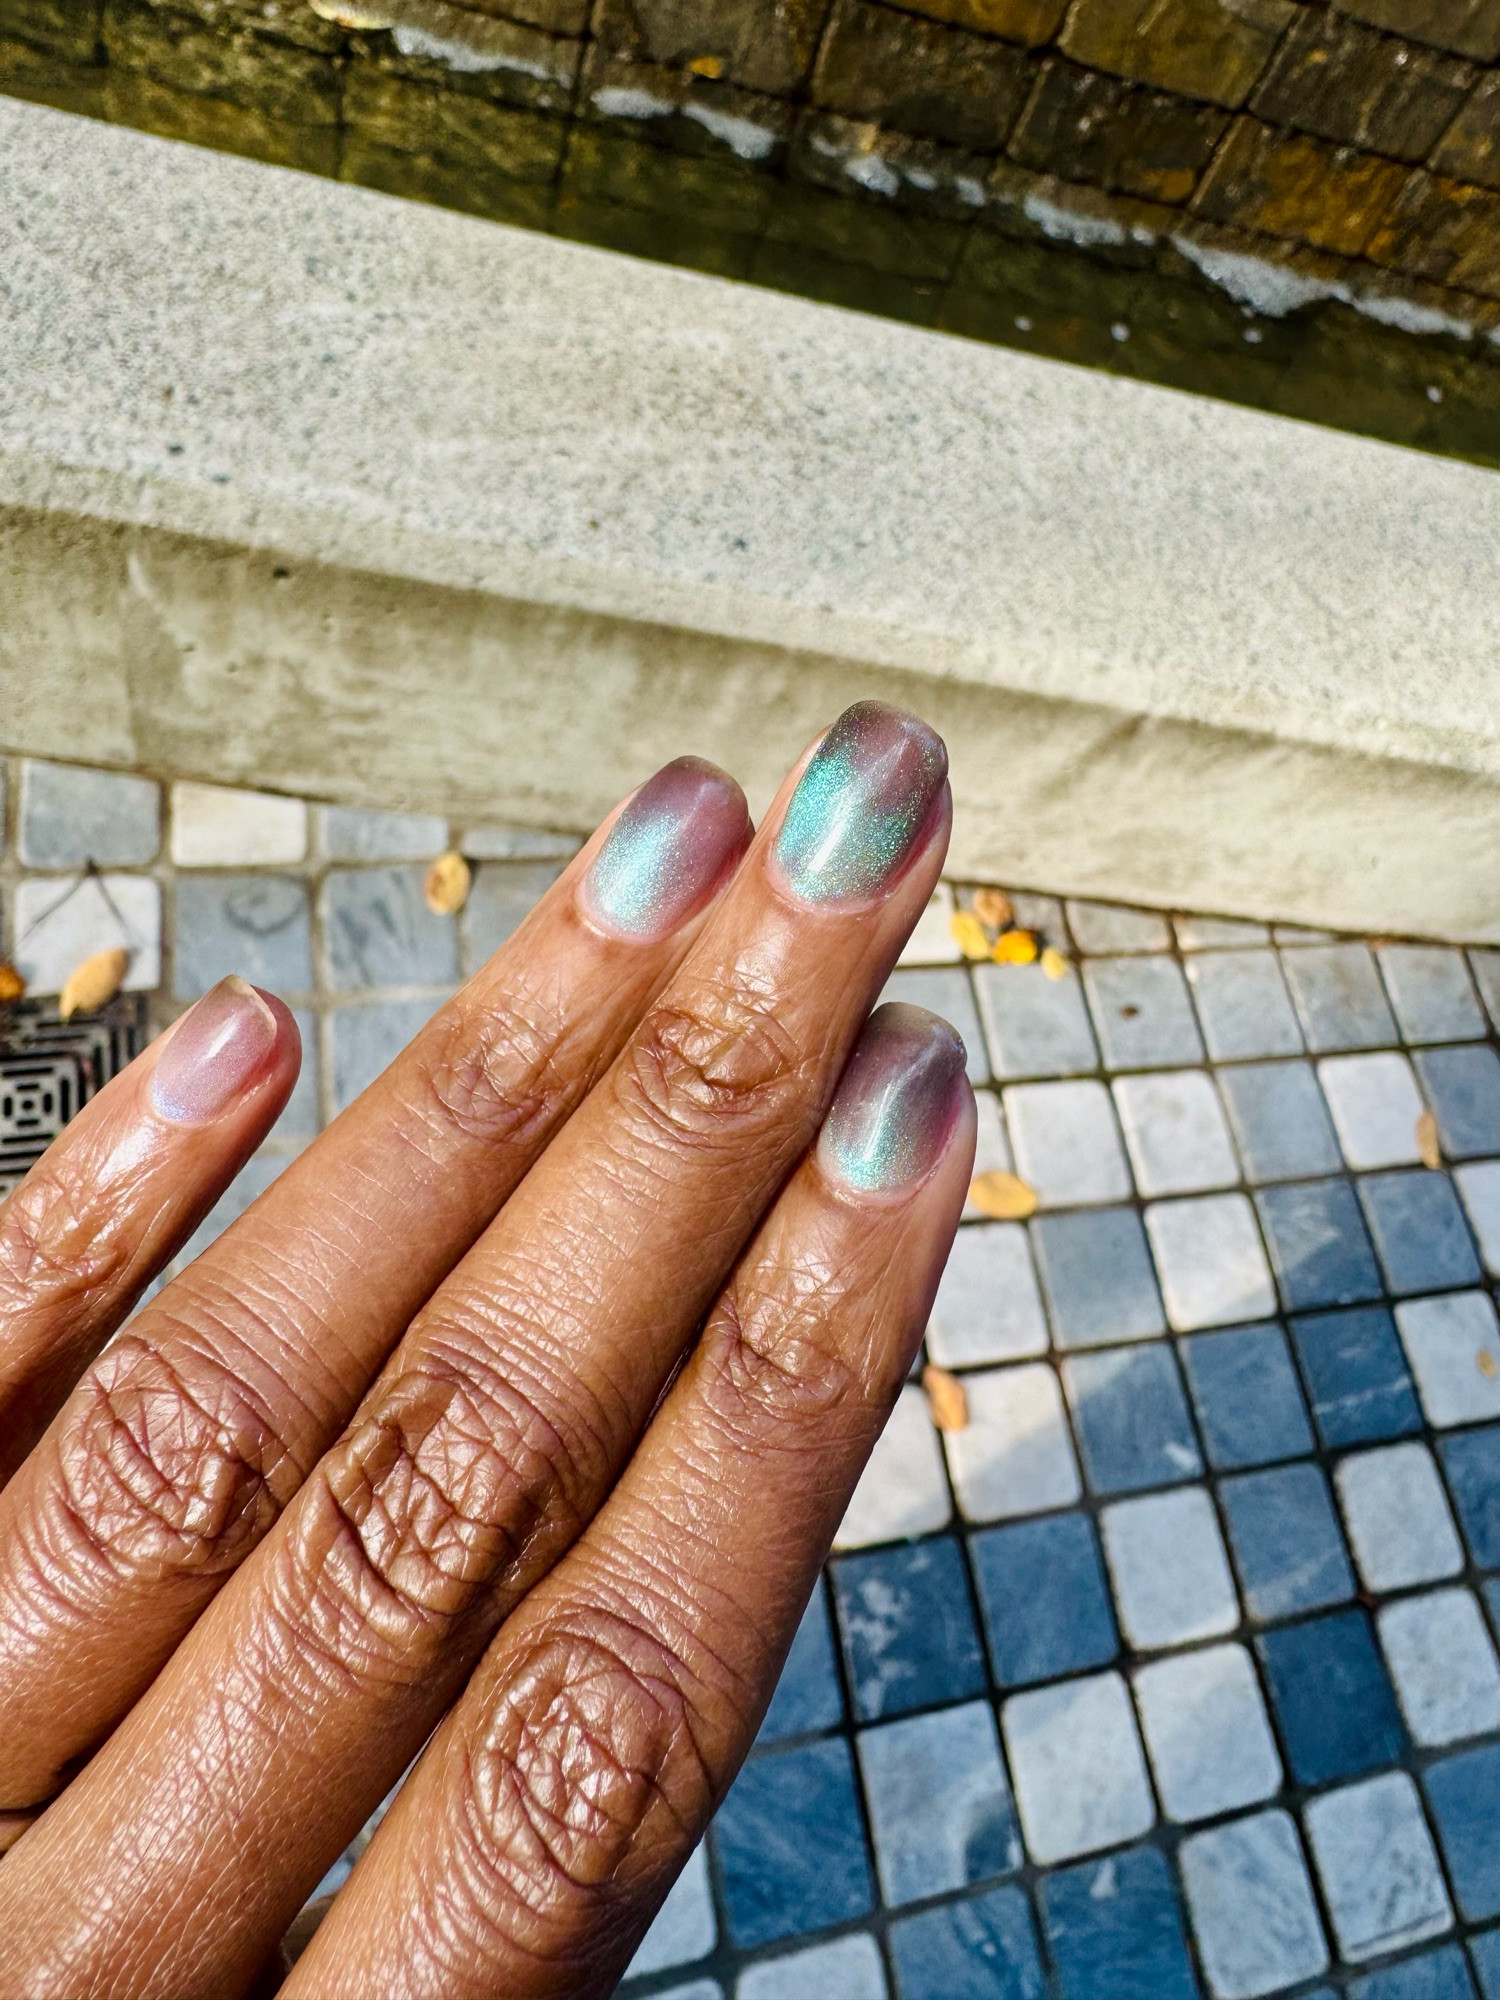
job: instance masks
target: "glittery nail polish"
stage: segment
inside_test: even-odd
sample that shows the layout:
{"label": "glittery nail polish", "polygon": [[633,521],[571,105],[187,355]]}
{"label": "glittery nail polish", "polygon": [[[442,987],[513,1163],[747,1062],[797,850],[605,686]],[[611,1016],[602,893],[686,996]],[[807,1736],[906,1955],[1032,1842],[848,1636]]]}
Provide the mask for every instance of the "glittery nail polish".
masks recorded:
{"label": "glittery nail polish", "polygon": [[666,765],[641,787],[620,812],[581,885],[580,897],[588,913],[606,928],[640,941],[664,937],[704,905],[748,844],[752,830],[744,797],[737,784],[709,761],[686,756]]}
{"label": "glittery nail polish", "polygon": [[946,1021],[922,1008],[890,1002],[874,1011],[844,1072],[818,1141],[818,1155],[825,1168],[859,1191],[889,1193],[923,1178],[937,1161],[953,1129],[964,1100],[966,1056],[962,1040]]}
{"label": "glittery nail polish", "polygon": [[260,993],[241,978],[233,976],[221,980],[188,1011],[164,1046],[151,1077],[151,1096],[158,1113],[175,1123],[201,1124],[221,1114],[252,1084],[271,1058],[278,1039],[277,1017]]}
{"label": "glittery nail polish", "polygon": [[877,893],[896,875],[920,836],[947,772],[947,753],[940,737],[916,717],[880,702],[860,702],[847,709],[826,734],[795,789],[777,839],[775,853],[788,884],[802,898],[815,902],[861,899]]}

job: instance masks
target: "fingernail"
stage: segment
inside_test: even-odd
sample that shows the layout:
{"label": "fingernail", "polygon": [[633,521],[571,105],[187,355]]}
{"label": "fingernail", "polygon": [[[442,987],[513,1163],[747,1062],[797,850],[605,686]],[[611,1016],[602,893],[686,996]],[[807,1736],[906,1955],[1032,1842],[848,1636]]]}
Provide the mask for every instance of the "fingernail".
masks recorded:
{"label": "fingernail", "polygon": [[776,856],[790,886],[800,896],[813,903],[862,898],[875,893],[894,877],[914,847],[947,773],[947,753],[941,738],[914,715],[879,702],[860,702],[847,709],[827,733],[796,787],[777,839]]}
{"label": "fingernail", "polygon": [[752,830],[744,797],[738,785],[713,763],[686,756],[666,765],[644,784],[620,813],[581,885],[580,895],[590,913],[612,930],[643,940],[665,936],[706,903],[728,869],[748,845]]}
{"label": "fingernail", "polygon": [[870,1018],[842,1078],[819,1137],[818,1152],[823,1165],[858,1190],[888,1193],[922,1179],[937,1161],[952,1132],[963,1102],[966,1056],[963,1042],[948,1022],[920,1007],[891,1002],[878,1008]]}
{"label": "fingernail", "polygon": [[275,1049],[278,1031],[276,1017],[261,995],[243,979],[232,975],[219,982],[185,1014],[161,1053],[151,1080],[151,1094],[158,1113],[175,1123],[202,1123],[222,1113],[255,1078]]}

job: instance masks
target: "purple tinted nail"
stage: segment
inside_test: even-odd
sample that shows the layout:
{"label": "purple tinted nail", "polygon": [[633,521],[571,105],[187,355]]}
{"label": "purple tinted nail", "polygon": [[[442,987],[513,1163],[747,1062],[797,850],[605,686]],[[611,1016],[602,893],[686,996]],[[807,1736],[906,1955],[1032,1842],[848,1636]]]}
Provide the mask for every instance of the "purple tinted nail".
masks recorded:
{"label": "purple tinted nail", "polygon": [[823,1165],[854,1188],[870,1192],[890,1192],[921,1180],[938,1160],[954,1128],[964,1102],[966,1057],[963,1041],[946,1021],[920,1007],[888,1002],[872,1014],[842,1078],[819,1138],[818,1153]]}
{"label": "purple tinted nail", "polygon": [[749,843],[752,830],[744,795],[733,779],[706,760],[686,756],[666,765],[640,788],[619,814],[579,889],[585,906],[606,928],[642,941],[664,937],[703,906]]}
{"label": "purple tinted nail", "polygon": [[880,702],[855,703],[831,726],[797,784],[777,839],[776,856],[792,890],[811,902],[860,899],[875,894],[893,880],[919,840],[947,774],[947,753],[941,738],[916,716]]}
{"label": "purple tinted nail", "polygon": [[158,1113],[175,1123],[203,1123],[221,1114],[254,1080],[270,1059],[278,1039],[278,1019],[263,997],[244,980],[232,975],[218,983],[186,1013],[164,1047],[151,1078],[151,1095]]}

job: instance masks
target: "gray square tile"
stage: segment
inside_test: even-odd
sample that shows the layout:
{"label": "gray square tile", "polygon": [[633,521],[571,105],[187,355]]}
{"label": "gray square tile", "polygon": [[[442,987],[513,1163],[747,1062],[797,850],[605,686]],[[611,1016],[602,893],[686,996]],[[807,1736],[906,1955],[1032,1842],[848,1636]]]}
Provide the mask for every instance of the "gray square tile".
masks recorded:
{"label": "gray square tile", "polygon": [[1424,1106],[1408,1058],[1399,1052],[1325,1058],[1317,1064],[1319,1079],[1333,1119],[1345,1159],[1352,1168],[1363,1169],[1418,1163],[1420,1156],[1417,1127]]}
{"label": "gray square tile", "polygon": [[1029,1226],[1056,1345],[1065,1348],[1089,1347],[1149,1337],[1165,1331],[1165,1322],[1153,1268],[1139,1216],[1130,1208],[1109,1208],[1040,1217]]}
{"label": "gray square tile", "polygon": [[1451,947],[1404,945],[1381,946],[1378,957],[1386,988],[1399,1022],[1403,1039],[1410,1043],[1430,1043],[1474,1039],[1484,1036],[1487,1027],[1462,952]]}
{"label": "gray square tile", "polygon": [[974,1373],[965,1377],[969,1419],[965,1429],[946,1433],[943,1440],[953,1485],[966,1520],[981,1523],[1039,1513],[1069,1505],[1081,1495],[1081,1484],[1056,1373],[1042,1362]]}
{"label": "gray square tile", "polygon": [[75,876],[71,884],[40,876],[25,878],[16,887],[14,964],[33,997],[60,993],[71,973],[86,958],[107,946],[122,946],[130,953],[123,989],[129,992],[153,991],[161,982],[161,887],[152,877],[114,872],[96,877]]}
{"label": "gray square tile", "polygon": [[459,977],[456,929],[453,919],[435,914],[424,901],[422,868],[392,866],[335,870],[328,875],[323,889],[323,919],[329,983],[336,990],[348,991],[384,987],[453,985]]}
{"label": "gray square tile", "polygon": [[1350,1542],[1362,1580],[1370,1591],[1388,1592],[1456,1575],[1464,1566],[1464,1554],[1432,1453],[1424,1443],[1412,1441],[1352,1454],[1340,1462],[1334,1476]]}
{"label": "gray square tile", "polygon": [[1145,1220],[1169,1322],[1176,1332],[1262,1319],[1275,1311],[1276,1293],[1251,1204],[1244,1194],[1236,1192],[1156,1202],[1146,1208]]}
{"label": "gray square tile", "polygon": [[[808,2000],[815,1994],[836,1994],[840,2000],[887,2000],[888,1989],[878,1947],[869,1933],[859,1933],[761,1961],[742,1972],[735,1989],[735,2000]],[[708,2000],[709,1995],[718,2000],[720,1988],[705,1986],[671,1991],[659,2000]]]}
{"label": "gray square tile", "polygon": [[1208,951],[1246,948],[1269,943],[1271,933],[1265,924],[1249,921],[1190,915],[1179,915],[1174,921],[1179,948],[1184,952]]}
{"label": "gray square tile", "polygon": [[336,807],[319,808],[317,815],[321,852],[331,859],[358,861],[410,861],[435,858],[447,848],[447,823],[443,818],[430,815]]}
{"label": "gray square tile", "polygon": [[540,861],[482,865],[476,872],[462,916],[469,971],[476,971],[516,930],[564,870],[565,862]]}
{"label": "gray square tile", "polygon": [[1468,1590],[1452,1588],[1400,1599],[1383,1607],[1376,1616],[1380,1640],[1405,1719],[1415,1742],[1424,1747],[1442,1746],[1500,1729],[1500,1666],[1476,1599]]}
{"label": "gray square tile", "polygon": [[1295,1825],[1284,1811],[1268,1811],[1195,1836],[1184,1843],[1179,1856],[1184,1885],[1213,2000],[1242,2000],[1279,1991],[1326,1970],[1330,1957]]}
{"label": "gray square tile", "polygon": [[641,1976],[698,1961],[712,1950],[718,1937],[705,1848],[701,1844],[694,1849],[627,1968],[627,1977]]}
{"label": "gray square tile", "polygon": [[1108,1067],[1123,1069],[1174,1067],[1202,1062],[1204,1050],[1181,969],[1172,958],[1105,958],[1086,962],[1083,975],[1091,1011]]}
{"label": "gray square tile", "polygon": [[1147,1831],[1156,1817],[1130,1700],[1119,1674],[1108,1672],[1012,1696],[1002,1709],[1002,1727],[1027,1847],[1033,1859],[1044,1865],[1121,1844]]}
{"label": "gray square tile", "polygon": [[1024,1224],[988,1222],[960,1228],[938,1287],[928,1324],[927,1341],[929,1356],[942,1367],[954,1368],[1028,1357],[1046,1352],[1047,1329]]}
{"label": "gray square tile", "polygon": [[1262,1183],[1296,1179],[1338,1172],[1342,1160],[1326,1105],[1311,1065],[1305,1061],[1256,1063],[1224,1069],[1217,1076],[1249,1182]]}
{"label": "gray square tile", "polygon": [[1026,966],[982,965],[975,970],[974,983],[995,1075],[1004,1079],[1073,1075],[1095,1069],[1098,1055],[1076,973],[1070,968],[1062,980],[1050,980],[1038,964]]}
{"label": "gray square tile", "polygon": [[1034,1188],[1043,1207],[1071,1206],[1120,1201],[1132,1193],[1131,1181],[1108,1089],[1097,1079],[1075,1079],[1008,1086],[1004,1093],[1005,1116],[1019,1175]]}
{"label": "gray square tile", "polygon": [[1452,1910],[1413,1781],[1406,1773],[1394,1771],[1323,1794],[1306,1808],[1305,1823],[1344,1959],[1356,1963],[1445,1932],[1452,1927]]}
{"label": "gray square tile", "polygon": [[885,1904],[892,1907],[962,1888],[1020,1867],[1023,1852],[1001,1759],[993,1711],[987,1701],[977,1701],[864,1730],[857,1737],[857,1751],[870,1815],[878,1875]]}
{"label": "gray square tile", "polygon": [[1398,1330],[1413,1371],[1427,1421],[1440,1429],[1500,1416],[1500,1329],[1490,1295],[1477,1289],[1403,1301],[1394,1308]]}
{"label": "gray square tile", "polygon": [[1252,1805],[1272,1796],[1281,1787],[1282,1769],[1251,1658],[1241,1645],[1214,1646],[1149,1663],[1136,1671],[1134,1681],[1137,1705],[1164,1812],[1175,1821],[1189,1822]]}
{"label": "gray square tile", "polygon": [[296,877],[255,874],[180,875],[176,879],[176,942],[172,988],[179,999],[195,999],[224,977],[236,972],[251,983],[282,995],[309,991],[313,985],[310,920],[306,885]]}
{"label": "gray square tile", "polygon": [[1227,1556],[1206,1487],[1194,1486],[1113,1503],[1101,1513],[1101,1530],[1122,1626],[1128,1640],[1140,1651],[1171,1647],[1231,1632],[1239,1621],[1239,1606]]}
{"label": "gray square tile", "polygon": [[334,1110],[342,1110],[382,1072],[423,1027],[443,1002],[437,998],[389,1001],[347,1006],[334,1010],[329,1019]]}
{"label": "gray square tile", "polygon": [[939,1435],[933,1425],[926,1397],[920,1387],[904,1386],[870,1457],[833,1542],[837,1550],[856,1548],[937,1531],[948,1523],[952,1509]]}
{"label": "gray square tile", "polygon": [[1372,956],[1364,944],[1342,943],[1291,950],[1283,953],[1282,963],[1309,1049],[1317,1054],[1382,1046],[1399,1039]]}
{"label": "gray square tile", "polygon": [[1220,1103],[1207,1070],[1188,1070],[1130,1076],[1114,1080],[1113,1090],[1139,1190],[1145,1196],[1181,1194],[1231,1186],[1239,1179],[1239,1169]]}
{"label": "gray square tile", "polygon": [[1185,968],[1210,1054],[1216,1062],[1301,1054],[1302,1039],[1276,954],[1268,948],[1192,955]]}
{"label": "gray square tile", "polygon": [[19,831],[20,859],[30,867],[72,870],[92,861],[102,867],[143,865],[155,859],[160,845],[161,807],[159,787],[152,780],[121,773],[29,760],[21,764]]}
{"label": "gray square tile", "polygon": [[1167,918],[1153,911],[1085,900],[1070,900],[1066,906],[1069,927],[1079,952],[1088,955],[1156,953],[1166,951],[1172,942]]}
{"label": "gray square tile", "polygon": [[304,1141],[316,1135],[321,1128],[321,1055],[317,1017],[307,1008],[294,1006],[291,1010],[301,1040],[302,1060],[297,1080],[287,1104],[273,1129],[273,1136],[279,1141]]}
{"label": "gray square tile", "polygon": [[967,973],[959,968],[902,969],[893,972],[879,1000],[919,1006],[939,1015],[955,1029],[964,1043],[967,1057],[967,1074],[972,1084],[981,1085],[989,1081],[990,1072],[985,1043]]}
{"label": "gray square tile", "polygon": [[1467,955],[1471,970],[1493,1028],[1500,1032],[1500,949],[1471,949]]}

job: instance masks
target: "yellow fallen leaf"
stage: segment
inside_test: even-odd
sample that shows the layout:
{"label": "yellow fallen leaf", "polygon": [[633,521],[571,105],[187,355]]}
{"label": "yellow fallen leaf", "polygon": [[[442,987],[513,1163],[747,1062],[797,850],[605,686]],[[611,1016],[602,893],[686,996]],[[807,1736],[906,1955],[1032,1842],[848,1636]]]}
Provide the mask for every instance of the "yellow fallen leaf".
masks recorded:
{"label": "yellow fallen leaf", "polygon": [[983,887],[974,891],[971,901],[972,910],[982,923],[998,930],[1002,930],[1012,923],[1014,915],[1013,907],[1010,900],[1003,891],[992,887]]}
{"label": "yellow fallen leaf", "polygon": [[927,1396],[934,1424],[942,1432],[957,1432],[968,1428],[969,1416],[966,1392],[960,1379],[942,1368],[929,1364],[923,1370],[922,1385]]}
{"label": "yellow fallen leaf", "polygon": [[25,981],[12,965],[4,961],[0,961],[0,1005],[22,998],[25,991]]}
{"label": "yellow fallen leaf", "polygon": [[64,984],[59,1000],[59,1016],[65,1022],[75,1014],[96,1012],[108,1003],[120,989],[129,963],[129,954],[123,947],[111,947],[92,954],[75,967]]}
{"label": "yellow fallen leaf", "polygon": [[983,925],[977,916],[969,911],[956,911],[950,919],[950,934],[967,959],[989,959],[991,947]]}
{"label": "yellow fallen leaf", "polygon": [[1476,1359],[1479,1372],[1488,1379],[1494,1379],[1500,1371],[1500,1367],[1491,1352],[1482,1348],[1478,1351]]}
{"label": "yellow fallen leaf", "polygon": [[1024,1219],[1034,1213],[1038,1205],[1038,1197],[1034,1188],[1015,1174],[1001,1170],[991,1170],[975,1177],[969,1188],[969,1201],[989,1218],[1004,1220]]}
{"label": "yellow fallen leaf", "polygon": [[718,79],[723,74],[724,64],[721,58],[711,55],[704,55],[692,59],[686,66],[691,73],[711,79]]}
{"label": "yellow fallen leaf", "polygon": [[1034,933],[1020,929],[1008,931],[998,939],[990,955],[995,963],[1025,965],[1034,962],[1038,956],[1038,943]]}
{"label": "yellow fallen leaf", "polygon": [[1432,1169],[1440,1167],[1442,1158],[1441,1147],[1436,1119],[1431,1110],[1424,1110],[1417,1118],[1415,1128],[1415,1139],[1420,1160],[1425,1167]]}
{"label": "yellow fallen leaf", "polygon": [[471,872],[467,863],[457,851],[449,851],[435,860],[427,871],[423,886],[424,899],[431,910],[438,915],[453,915],[463,907],[470,889]]}
{"label": "yellow fallen leaf", "polygon": [[1060,981],[1068,975],[1069,963],[1065,955],[1055,947],[1049,946],[1042,950],[1040,957],[1040,965],[1045,976],[1051,981]]}

